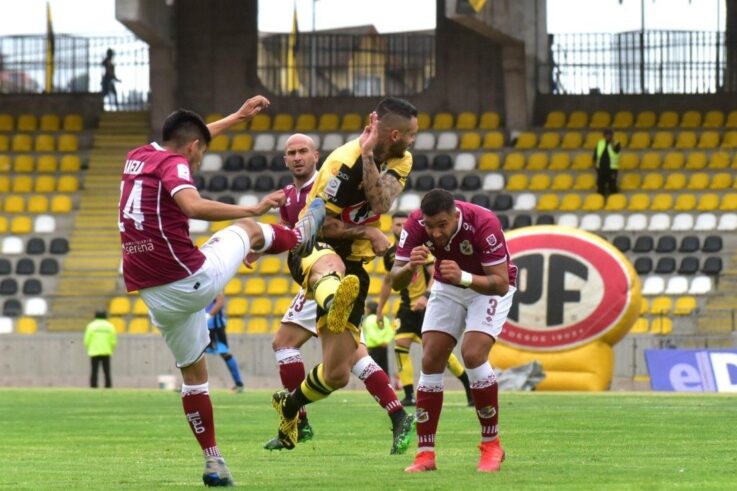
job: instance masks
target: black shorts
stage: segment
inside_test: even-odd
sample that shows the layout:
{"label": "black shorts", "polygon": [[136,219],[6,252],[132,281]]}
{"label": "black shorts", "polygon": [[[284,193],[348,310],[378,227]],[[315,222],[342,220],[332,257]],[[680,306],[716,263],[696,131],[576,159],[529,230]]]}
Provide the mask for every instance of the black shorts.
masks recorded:
{"label": "black shorts", "polygon": [[414,311],[402,305],[398,311],[396,318],[399,322],[399,326],[396,332],[396,337],[408,337],[406,336],[400,336],[401,334],[421,337],[421,330],[425,312],[424,310]]}
{"label": "black shorts", "polygon": [[220,354],[229,353],[229,348],[225,328],[223,327],[218,327],[209,329],[210,339],[210,345],[206,348],[205,352],[211,354]]}

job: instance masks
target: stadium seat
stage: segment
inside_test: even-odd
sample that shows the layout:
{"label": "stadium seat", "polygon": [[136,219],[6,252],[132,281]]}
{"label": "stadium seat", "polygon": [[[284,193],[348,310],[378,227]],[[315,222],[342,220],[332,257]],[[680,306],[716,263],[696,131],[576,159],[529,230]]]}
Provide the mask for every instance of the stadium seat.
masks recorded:
{"label": "stadium seat", "polygon": [[273,131],[286,132],[292,131],[294,124],[294,119],[292,115],[283,113],[277,113],[274,118],[272,127]]}
{"label": "stadium seat", "polygon": [[627,236],[616,236],[612,242],[612,243],[620,252],[624,253],[628,252],[631,248],[631,239]]}
{"label": "stadium seat", "polygon": [[553,149],[558,147],[560,143],[560,137],[559,133],[555,132],[546,132],[541,134],[538,144],[538,148],[548,150]]}
{"label": "stadium seat", "polygon": [[471,198],[470,203],[480,206],[487,209],[491,209],[491,203],[490,199],[488,195],[478,193],[480,194],[474,194]]}
{"label": "stadium seat", "polygon": [[494,130],[500,127],[501,123],[500,117],[498,113],[489,111],[482,113],[479,122],[479,129],[484,130]]}
{"label": "stadium seat", "polygon": [[572,170],[587,170],[593,168],[593,159],[591,153],[587,152],[579,152],[574,155],[574,158],[571,167]]}
{"label": "stadium seat", "polygon": [[216,135],[211,141],[207,149],[211,152],[223,152],[227,151],[229,147],[229,143],[230,139],[227,135]]}
{"label": "stadium seat", "polygon": [[[460,189],[463,191],[475,191],[480,189],[482,184],[481,180],[479,176],[475,174],[466,174],[462,179],[460,185]],[[442,187],[443,180],[445,177],[444,175],[439,182]],[[451,176],[454,178],[456,176]]]}
{"label": "stadium seat", "polygon": [[58,274],[59,270],[59,264],[57,260],[53,258],[44,258],[41,262],[39,270],[40,274],[45,276],[54,275]]}
{"label": "stadium seat", "polygon": [[113,298],[112,298],[109,304],[108,309],[109,314],[113,316],[125,316],[131,314],[131,305],[130,300],[128,296],[118,296]]}
{"label": "stadium seat", "polygon": [[512,153],[507,153],[505,159],[504,158],[503,170],[508,171],[520,171],[524,169],[525,165],[525,158],[523,153],[519,152],[510,152]]}
{"label": "stadium seat", "polygon": [[663,111],[659,116],[657,126],[659,128],[670,129],[677,128],[679,121],[678,114],[674,111]]}
{"label": "stadium seat", "polygon": [[423,151],[435,150],[435,138],[433,134],[425,132],[421,132],[417,134],[417,136],[414,145],[414,150]]}
{"label": "stadium seat", "polygon": [[633,133],[629,143],[629,148],[633,150],[639,150],[646,149],[650,147],[650,137],[649,133],[641,131],[637,131]]}
{"label": "stadium seat", "polygon": [[692,129],[701,127],[702,119],[700,112],[692,110],[689,110],[684,113],[681,120],[680,125],[681,128],[687,128]]}
{"label": "stadium seat", "polygon": [[[603,129],[609,127],[611,123],[611,116],[608,112],[604,111],[595,111],[592,115],[589,125],[590,128],[599,129]],[[619,113],[616,114],[619,115]]]}
{"label": "stadium seat", "polygon": [[700,195],[696,208],[699,211],[716,211],[719,207],[719,195],[715,193],[705,193]]}
{"label": "stadium seat", "polygon": [[130,322],[128,326],[128,334],[136,335],[147,334],[149,333],[151,329],[149,317],[134,317]]}
{"label": "stadium seat", "polygon": [[673,273],[676,269],[676,263],[674,257],[660,257],[657,262],[655,268],[655,273],[660,274],[669,274]]}
{"label": "stadium seat", "polygon": [[432,129],[438,131],[443,131],[452,129],[454,124],[454,119],[452,114],[447,112],[440,112],[435,114],[432,126]]}
{"label": "stadium seat", "polygon": [[512,209],[513,204],[513,200],[511,195],[503,193],[498,193],[495,197],[491,209],[496,212],[497,211],[504,211]]}
{"label": "stadium seat", "polygon": [[579,224],[579,228],[583,230],[591,232],[595,232],[601,229],[602,223],[601,216],[597,214],[587,214],[583,215]]}
{"label": "stadium seat", "polygon": [[725,213],[720,216],[718,225],[716,230],[723,231],[733,231],[737,230],[737,214],[733,213]]}
{"label": "stadium seat", "polygon": [[44,134],[36,135],[34,142],[34,151],[38,153],[45,152],[51,152],[55,151],[55,144],[53,135]]}
{"label": "stadium seat", "polygon": [[642,294],[648,296],[658,295],[662,294],[665,290],[665,282],[663,278],[659,276],[648,276],[643,280]]}
{"label": "stadium seat", "polygon": [[0,113],[0,132],[10,132],[15,129],[14,116],[10,114],[4,113]]}
{"label": "stadium seat", "polygon": [[0,283],[0,295],[5,296],[9,296],[17,294],[18,290],[18,283],[16,279],[11,277],[12,278],[4,278]]}
{"label": "stadium seat", "polygon": [[491,149],[501,149],[504,145],[504,136],[502,132],[496,131],[489,131],[484,134],[482,148],[486,150]]}
{"label": "stadium seat", "polygon": [[398,206],[399,211],[406,212],[408,213],[420,208],[420,196],[415,193],[404,193],[400,196],[400,200]]}
{"label": "stadium seat", "polygon": [[78,151],[79,147],[79,142],[77,136],[73,134],[63,134],[58,137],[57,146],[58,152],[74,152]]}
{"label": "stadium seat", "polygon": [[688,149],[693,149],[695,146],[696,148],[697,140],[696,134],[692,131],[681,131],[678,135],[675,144],[675,148],[684,150]]}
{"label": "stadium seat", "polygon": [[42,155],[38,157],[36,164],[36,171],[40,173],[53,173],[57,171],[57,159],[55,155]]}
{"label": "stadium seat", "polygon": [[527,173],[518,173],[510,175],[507,181],[506,188],[509,191],[523,191],[527,189],[529,185],[529,179]]}
{"label": "stadium seat", "polygon": [[31,317],[25,316],[19,318],[16,325],[16,334],[31,335],[37,333],[38,327],[36,320]]}
{"label": "stadium seat", "polygon": [[694,227],[694,220],[693,216],[687,213],[678,213],[673,219],[671,227],[671,231],[691,231]]}
{"label": "stadium seat", "polygon": [[329,152],[339,147],[344,143],[342,134],[337,133],[329,133],[324,136],[322,143],[322,151]]}
{"label": "stadium seat", "polygon": [[712,253],[721,252],[723,245],[722,237],[717,235],[710,235],[705,238],[701,251],[707,253]]}
{"label": "stadium seat", "polygon": [[566,126],[569,129],[581,129],[585,128],[588,124],[588,113],[581,111],[574,111],[570,113]]}
{"label": "stadium seat", "polygon": [[[581,148],[583,144],[583,138],[580,132],[566,132],[563,137],[560,143],[560,147],[563,149],[570,150]],[[541,140],[540,148],[543,148]],[[554,146],[549,148],[555,148]]]}
{"label": "stadium seat", "polygon": [[521,150],[525,150],[535,148],[537,145],[537,135],[532,132],[521,132],[517,137],[514,147]]}
{"label": "stadium seat", "polygon": [[33,132],[37,131],[38,127],[38,123],[36,115],[27,113],[23,114],[20,114],[17,119],[17,125],[16,130],[20,132]]}
{"label": "stadium seat", "polygon": [[4,258],[0,258],[0,275],[4,275],[2,276],[9,275],[12,271],[12,265],[10,261],[8,259]]}
{"label": "stadium seat", "polygon": [[347,113],[343,115],[342,121],[340,127],[340,131],[345,132],[354,132],[361,131],[363,127],[363,119],[361,115],[357,113]]}
{"label": "stadium seat", "polygon": [[[635,321],[633,326],[628,333],[632,334],[646,334],[649,330],[649,322],[647,318],[641,317]],[[642,300],[645,302],[645,299]]]}
{"label": "stadium seat", "polygon": [[627,208],[630,211],[646,211],[650,206],[650,198],[649,194],[645,193],[634,193],[630,198]]}
{"label": "stadium seat", "polygon": [[605,232],[614,232],[623,230],[625,227],[625,219],[624,215],[615,213],[605,215],[604,221],[602,225],[601,230]]}
{"label": "stadium seat", "polygon": [[717,217],[712,213],[700,213],[696,218],[694,225],[694,230],[699,231],[710,231],[715,229],[717,225]]}
{"label": "stadium seat", "polygon": [[705,152],[690,152],[686,158],[686,162],[684,168],[688,170],[700,170],[705,168],[707,164],[707,158]]}
{"label": "stadium seat", "polygon": [[[596,211],[601,210],[604,206],[604,196],[597,194],[588,194],[585,198],[581,208],[584,211]],[[573,189],[576,189],[575,185]]]}
{"label": "stadium seat", "polygon": [[669,278],[664,292],[667,295],[680,295],[685,294],[688,290],[688,278],[680,275],[676,275]]}
{"label": "stadium seat", "polygon": [[650,207],[651,211],[667,211],[673,209],[673,195],[670,193],[656,193],[652,200]]}
{"label": "stadium seat", "polygon": [[254,116],[250,121],[249,130],[253,132],[265,132],[271,130],[271,116],[267,114],[263,113],[259,113]]}
{"label": "stadium seat", "polygon": [[294,130],[299,132],[303,132],[314,131],[317,126],[317,119],[314,114],[306,113],[298,115],[296,122]]}
{"label": "stadium seat", "polygon": [[676,249],[676,238],[671,235],[663,235],[658,238],[657,243],[655,247],[655,252],[660,253],[673,253]]}
{"label": "stadium seat", "polygon": [[565,113],[561,111],[552,111],[547,114],[546,120],[544,124],[544,128],[549,129],[560,129],[565,127],[566,117]]}
{"label": "stadium seat", "polygon": [[537,206],[537,211],[554,211],[558,209],[559,201],[557,194],[551,193],[542,195],[538,201]]}
{"label": "stadium seat", "polygon": [[647,216],[641,213],[635,213],[627,216],[627,217],[624,229],[627,231],[641,231],[646,230],[648,222]]}
{"label": "stadium seat", "polygon": [[[475,170],[476,166],[476,160],[474,154],[470,153],[461,153],[456,156],[453,167],[455,171],[468,171]],[[415,169],[413,163],[413,172]]]}
{"label": "stadium seat", "polygon": [[539,214],[535,222],[536,225],[554,225],[555,223],[555,218],[553,215],[549,214]]}
{"label": "stadium seat", "polygon": [[579,173],[576,177],[573,185],[573,189],[577,191],[591,191],[596,189],[596,182],[594,174],[584,173]]}
{"label": "stadium seat", "polygon": [[[39,215],[34,219],[32,228],[34,233],[53,233],[56,228],[56,221],[54,217],[50,215]],[[21,223],[17,226],[25,228],[26,225]],[[29,230],[22,233],[26,233],[30,231],[30,223],[28,223]],[[20,217],[23,218],[28,218],[26,217]]]}
{"label": "stadium seat", "polygon": [[226,316],[234,318],[239,317],[243,317],[248,311],[248,303],[247,299],[241,297],[235,296],[237,297],[230,298],[226,304],[225,311],[226,309]]}
{"label": "stadium seat", "polygon": [[530,211],[535,209],[536,205],[536,196],[532,193],[519,193],[514,205],[514,210],[525,211]]}
{"label": "stadium seat", "polygon": [[645,174],[642,184],[642,190],[649,191],[655,191],[659,190],[664,187],[663,178],[663,174],[658,172],[653,172]]}
{"label": "stadium seat", "polygon": [[24,307],[24,315],[32,317],[45,316],[48,312],[48,306],[46,300],[43,298],[37,297],[26,299]]}
{"label": "stadium seat", "polygon": [[714,131],[705,131],[701,133],[698,141],[697,148],[702,149],[714,149],[718,147],[720,140],[720,136],[718,132]]}
{"label": "stadium seat", "polygon": [[481,146],[481,135],[477,133],[473,132],[463,133],[460,140],[459,149],[464,150],[478,150]]}
{"label": "stadium seat", "polygon": [[682,259],[678,268],[677,272],[681,275],[693,275],[697,273],[699,269],[699,259],[695,257],[691,256],[687,256]]}
{"label": "stadium seat", "polygon": [[567,191],[573,188],[573,176],[568,173],[556,173],[554,176],[550,186],[550,189],[554,191]]}
{"label": "stadium seat", "polygon": [[701,273],[708,275],[715,276],[721,274],[723,267],[723,263],[721,257],[717,256],[710,256],[712,257],[707,257],[703,264],[701,269]]}
{"label": "stadium seat", "polygon": [[691,315],[695,311],[697,307],[697,303],[695,297],[691,296],[681,296],[676,299],[673,311],[673,314],[677,316],[686,316]]}
{"label": "stadium seat", "polygon": [[560,171],[568,169],[570,166],[570,157],[568,152],[554,152],[551,157],[548,169],[552,171]]}
{"label": "stadium seat", "polygon": [[702,172],[697,172],[692,174],[691,173],[686,189],[690,190],[699,191],[707,189],[709,182],[709,174]]}
{"label": "stadium seat", "polygon": [[459,139],[457,133],[450,131],[446,131],[438,134],[436,149],[445,151],[450,150],[455,150],[458,146]]}
{"label": "stadium seat", "polygon": [[[0,316],[0,335],[5,334],[9,334],[13,332],[13,320],[9,317],[4,316]],[[0,123],[2,120],[2,116],[0,113]],[[2,129],[0,126],[0,132]]]}
{"label": "stadium seat", "polygon": [[625,195],[620,193],[616,193],[608,196],[606,202],[604,209],[608,211],[621,211],[625,209],[627,205],[627,199]]}
{"label": "stadium seat", "polygon": [[613,120],[611,125],[613,129],[629,129],[633,124],[634,118],[632,112],[628,111],[618,111],[614,116]]}
{"label": "stadium seat", "polygon": [[671,298],[667,296],[657,296],[651,300],[649,309],[649,313],[653,315],[665,315],[670,314],[673,308],[673,303]]}
{"label": "stadium seat", "polygon": [[4,302],[2,315],[9,317],[19,317],[22,313],[22,305],[20,301],[16,299],[12,298],[8,299]]}
{"label": "stadium seat", "polygon": [[568,211],[572,212],[577,211],[581,208],[582,204],[581,196],[576,193],[567,193],[562,198],[558,209],[561,211]]}
{"label": "stadium seat", "polygon": [[548,189],[550,185],[550,178],[549,174],[545,173],[536,173],[531,177],[529,184],[528,189],[532,191],[543,191]]}
{"label": "stadium seat", "polygon": [[648,231],[665,231],[670,230],[671,223],[670,214],[666,213],[656,213],[650,216],[650,220],[648,224]]}
{"label": "stadium seat", "polygon": [[667,317],[659,316],[652,320],[652,321],[649,333],[655,335],[669,335],[672,331],[672,320]]}
{"label": "stadium seat", "polygon": [[673,133],[669,131],[657,131],[654,135],[652,142],[651,148],[653,149],[660,150],[669,149],[674,146]]}
{"label": "stadium seat", "polygon": [[413,184],[413,188],[417,191],[424,192],[428,191],[436,187],[435,184],[435,180],[432,174],[424,174],[416,177]]}
{"label": "stadium seat", "polygon": [[709,184],[709,189],[714,190],[724,190],[730,188],[732,185],[732,177],[730,173],[724,172],[720,172],[718,173],[712,174],[710,183]]}
{"label": "stadium seat", "polygon": [[707,112],[704,118],[703,123],[703,128],[720,128],[724,125],[725,121],[725,117],[723,112],[718,110],[713,110]]}
{"label": "stadium seat", "polygon": [[707,166],[710,169],[725,169],[729,167],[729,153],[723,150],[719,150],[711,153]]}
{"label": "stadium seat", "polygon": [[675,211],[690,211],[696,208],[696,195],[689,193],[678,194],[674,207]]}
{"label": "stadium seat", "polygon": [[709,293],[712,290],[713,286],[711,278],[709,276],[701,275],[697,275],[693,277],[693,278],[688,289],[688,294],[693,295],[701,295]]}
{"label": "stadium seat", "polygon": [[485,191],[499,191],[504,189],[505,183],[503,175],[498,173],[488,173],[484,178],[482,189]]}

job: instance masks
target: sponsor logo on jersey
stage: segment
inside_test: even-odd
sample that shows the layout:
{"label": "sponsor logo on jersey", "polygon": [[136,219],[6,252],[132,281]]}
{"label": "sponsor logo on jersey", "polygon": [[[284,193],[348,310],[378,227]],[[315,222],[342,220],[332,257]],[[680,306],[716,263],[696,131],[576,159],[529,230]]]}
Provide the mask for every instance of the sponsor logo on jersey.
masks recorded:
{"label": "sponsor logo on jersey", "polygon": [[494,247],[497,243],[497,239],[495,235],[493,233],[486,237],[486,242],[490,245],[488,246]]}
{"label": "sponsor logo on jersey", "polygon": [[472,255],[473,253],[473,247],[469,240],[465,240],[461,242],[460,247],[460,252],[465,255]]}
{"label": "sponsor logo on jersey", "polygon": [[408,236],[408,234],[406,230],[402,229],[399,239],[399,245],[400,247],[404,247],[405,242]]}
{"label": "sponsor logo on jersey", "polygon": [[190,169],[188,165],[186,164],[177,164],[177,173],[179,178],[186,180],[190,180]]}
{"label": "sponsor logo on jersey", "polygon": [[362,202],[344,207],[341,213],[341,217],[344,222],[359,224],[363,224],[373,222],[379,220],[380,216],[375,214],[371,209],[369,205],[366,201],[362,201]]}
{"label": "sponsor logo on jersey", "polygon": [[331,198],[335,198],[337,194],[341,184],[340,178],[334,176],[328,181],[325,190],[325,195]]}

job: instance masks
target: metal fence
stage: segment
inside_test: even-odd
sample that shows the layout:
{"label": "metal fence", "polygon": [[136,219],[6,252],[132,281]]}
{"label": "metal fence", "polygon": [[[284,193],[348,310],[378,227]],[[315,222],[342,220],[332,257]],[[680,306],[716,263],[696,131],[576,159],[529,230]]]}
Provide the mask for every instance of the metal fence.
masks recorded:
{"label": "metal fence", "polygon": [[725,81],[727,70],[737,70],[726,62],[725,32],[675,31],[650,30],[611,34],[603,33],[549,34],[549,62],[538,66],[538,86],[542,92],[565,94],[587,94],[591,93],[614,94],[712,93],[726,90]]}
{"label": "metal fence", "polygon": [[[114,104],[111,96],[105,99],[105,109],[135,110],[147,108],[149,100],[149,58],[148,45],[133,36],[113,37],[81,37],[61,34],[54,36],[53,75],[52,93],[101,92],[101,82],[104,69],[102,62],[108,49],[115,51],[114,62],[117,78],[121,80],[116,85],[118,104]],[[47,71],[47,37],[38,36],[14,36],[0,37],[0,93],[42,93],[46,91],[45,82]]]}
{"label": "metal fence", "polygon": [[405,96],[418,93],[427,88],[435,73],[435,34],[402,33],[385,35],[367,34],[323,34],[301,33],[295,36],[288,34],[261,34],[258,52],[258,72],[261,82],[275,94],[305,97],[338,96],[378,96],[388,93]]}

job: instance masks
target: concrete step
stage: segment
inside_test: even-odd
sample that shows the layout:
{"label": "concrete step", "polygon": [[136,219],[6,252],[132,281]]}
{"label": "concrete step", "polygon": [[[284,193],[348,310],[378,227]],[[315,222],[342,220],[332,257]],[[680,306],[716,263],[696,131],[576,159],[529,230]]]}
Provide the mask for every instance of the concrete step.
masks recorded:
{"label": "concrete step", "polygon": [[59,296],[79,296],[102,295],[109,295],[114,294],[117,290],[117,268],[115,272],[106,272],[107,276],[95,276],[91,277],[86,273],[82,276],[78,275],[70,276],[64,275],[59,278],[56,295]]}
{"label": "concrete step", "polygon": [[[75,317],[67,316],[63,317],[54,315],[47,320],[47,330],[51,332],[71,332],[78,331],[83,332],[96,310],[106,308],[103,306],[98,307],[93,304],[88,304],[84,309],[74,313]],[[81,313],[92,314],[86,317],[77,317]]]}
{"label": "concrete step", "polygon": [[70,255],[65,259],[64,268],[68,273],[97,271],[102,272],[117,271],[120,261],[120,255],[118,251],[98,251],[98,255],[85,254],[81,256]]}

